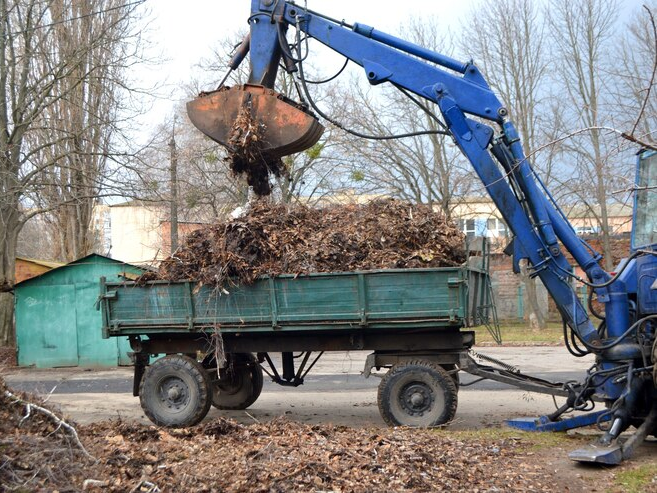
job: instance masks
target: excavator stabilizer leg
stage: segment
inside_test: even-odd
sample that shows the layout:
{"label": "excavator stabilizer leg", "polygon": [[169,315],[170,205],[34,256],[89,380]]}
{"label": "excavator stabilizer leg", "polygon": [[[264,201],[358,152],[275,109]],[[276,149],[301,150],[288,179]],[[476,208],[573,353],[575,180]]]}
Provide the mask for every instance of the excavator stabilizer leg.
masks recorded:
{"label": "excavator stabilizer leg", "polygon": [[324,128],[312,114],[299,105],[271,89],[256,85],[246,85],[223,88],[210,93],[205,93],[187,103],[188,116],[194,125],[213,140],[232,150],[236,150],[235,134],[241,130],[235,128],[242,111],[248,110],[251,120],[257,123],[259,133],[259,151],[271,158],[277,158],[303,151],[313,146],[322,135]]}
{"label": "excavator stabilizer leg", "polygon": [[636,447],[640,445],[649,434],[653,434],[657,426],[657,404],[653,404],[651,411],[634,433],[622,443],[618,437],[607,444],[604,440],[599,440],[581,449],[572,452],[568,455],[572,460],[580,462],[588,462],[612,465],[616,465],[631,457]]}

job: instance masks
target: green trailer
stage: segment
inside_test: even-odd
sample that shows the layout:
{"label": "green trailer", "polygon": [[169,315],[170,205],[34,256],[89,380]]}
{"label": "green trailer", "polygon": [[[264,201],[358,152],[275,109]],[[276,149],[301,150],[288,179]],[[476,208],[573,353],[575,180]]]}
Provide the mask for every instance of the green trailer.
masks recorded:
{"label": "green trailer", "polygon": [[193,282],[101,283],[100,303],[104,338],[129,336],[135,366],[134,391],[148,417],[157,424],[167,426],[190,426],[203,420],[211,405],[221,409],[244,409],[256,401],[263,386],[263,369],[276,384],[298,387],[324,351],[371,350],[364,373],[368,377],[373,369],[389,368],[379,387],[379,407],[384,420],[391,425],[435,426],[453,419],[457,402],[459,358],[474,344],[474,332],[465,329],[488,321],[492,305],[489,279],[485,269],[456,267],[452,268],[408,269],[265,277],[252,284],[223,288],[200,286]]}

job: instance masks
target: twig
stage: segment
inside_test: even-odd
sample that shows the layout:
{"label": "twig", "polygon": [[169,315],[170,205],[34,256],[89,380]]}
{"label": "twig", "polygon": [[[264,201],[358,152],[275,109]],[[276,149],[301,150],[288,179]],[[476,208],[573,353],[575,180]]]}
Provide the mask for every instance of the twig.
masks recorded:
{"label": "twig", "polygon": [[631,142],[636,143],[645,148],[651,150],[657,151],[657,145],[641,140],[634,136],[634,134],[628,134],[624,132],[619,132],[620,136],[625,139]]}
{"label": "twig", "polygon": [[86,457],[94,461],[98,460],[87,451],[81,442],[75,428],[62,419],[58,417],[51,411],[45,408],[26,401],[20,398],[9,391],[5,390],[4,395],[15,403],[26,406],[28,417],[32,410],[33,410],[43,414],[60,427],[64,428],[73,439],[74,442]]}
{"label": "twig", "polygon": [[250,417],[252,419],[257,423],[258,423],[259,425],[260,421],[248,412],[246,411],[244,411],[246,415]]}
{"label": "twig", "polygon": [[84,491],[90,488],[104,488],[108,486],[108,482],[106,481],[97,480],[93,479],[85,479],[83,483],[83,488],[82,486],[83,491]]}
{"label": "twig", "polygon": [[215,331],[212,337],[212,343],[214,347],[214,354],[215,360],[217,367],[217,376],[221,379],[220,373],[220,369],[225,368],[227,361],[225,354],[223,339],[220,328],[220,324],[215,324]]}
{"label": "twig", "polygon": [[161,491],[157,485],[149,481],[145,480],[141,480],[131,491],[130,489],[130,493],[133,493],[141,491],[141,488],[144,487],[148,488],[145,493],[158,493]]}
{"label": "twig", "polygon": [[647,11],[651,25],[652,25],[654,44],[655,44],[654,49],[655,48],[653,60],[653,67],[650,81],[648,85],[643,103],[634,125],[629,135],[624,137],[634,142],[638,142],[628,137],[633,137],[647,106],[653,85],[654,85],[657,72],[657,28],[654,17],[651,10],[647,5],[643,5],[643,8]]}
{"label": "twig", "polygon": [[558,138],[539,147],[525,158],[528,159],[543,149],[569,139],[577,135],[588,132],[602,130],[614,133],[632,142],[637,143],[646,148],[657,151],[657,147],[655,144],[643,141],[633,135],[621,131],[612,127],[604,126],[593,126],[580,129],[570,133],[562,137]]}
{"label": "twig", "polygon": [[252,459],[254,459],[262,455],[273,443],[273,441],[269,441],[264,447],[257,451],[257,453],[252,456]]}
{"label": "twig", "polygon": [[24,421],[26,421],[31,415],[31,405],[28,403],[26,406],[26,410],[25,414],[21,419],[18,424],[18,427],[21,427]]}
{"label": "twig", "polygon": [[53,387],[46,397],[43,402],[46,403],[51,397],[58,386],[60,384],[57,384],[53,386]]}
{"label": "twig", "polygon": [[310,467],[310,464],[306,464],[295,471],[289,474],[276,478],[273,479],[272,482],[276,482],[283,481],[287,479],[289,479],[297,475],[306,469]]}
{"label": "twig", "polygon": [[635,192],[647,190],[657,190],[657,186],[631,186],[633,187],[629,187],[622,189],[615,190],[611,192],[612,195],[617,194],[631,192]]}

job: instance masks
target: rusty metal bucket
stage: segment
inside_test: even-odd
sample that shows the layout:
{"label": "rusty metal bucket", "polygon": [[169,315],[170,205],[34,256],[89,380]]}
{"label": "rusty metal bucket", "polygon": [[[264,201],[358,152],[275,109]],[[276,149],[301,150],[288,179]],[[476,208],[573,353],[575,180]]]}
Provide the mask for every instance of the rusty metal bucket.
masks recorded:
{"label": "rusty metal bucket", "polygon": [[262,125],[263,135],[261,151],[273,157],[279,157],[303,151],[313,146],[322,135],[324,128],[313,115],[273,90],[259,85],[247,85],[224,88],[210,93],[206,93],[187,103],[188,116],[194,125],[213,140],[229,148],[229,142],[234,123],[240,110],[245,104],[249,104],[251,115]]}

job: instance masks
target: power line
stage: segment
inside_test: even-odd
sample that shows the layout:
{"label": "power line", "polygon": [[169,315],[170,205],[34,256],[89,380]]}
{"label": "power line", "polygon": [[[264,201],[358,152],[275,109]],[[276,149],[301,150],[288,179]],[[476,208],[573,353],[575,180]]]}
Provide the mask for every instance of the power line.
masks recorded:
{"label": "power line", "polygon": [[5,36],[13,36],[35,31],[39,29],[43,29],[70,22],[82,19],[107,13],[112,11],[135,6],[145,3],[148,0],[137,0],[109,8],[92,12],[78,16],[33,27],[33,28],[13,32]]}

